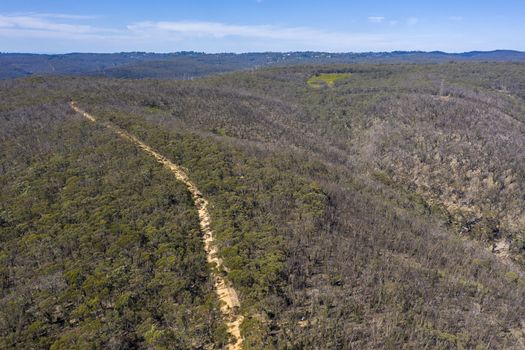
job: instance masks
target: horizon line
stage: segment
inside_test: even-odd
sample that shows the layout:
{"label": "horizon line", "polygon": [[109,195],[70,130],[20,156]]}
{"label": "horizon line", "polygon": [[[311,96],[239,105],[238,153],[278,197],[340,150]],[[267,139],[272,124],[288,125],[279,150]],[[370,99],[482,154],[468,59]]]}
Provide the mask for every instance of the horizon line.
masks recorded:
{"label": "horizon line", "polygon": [[403,50],[381,51],[322,51],[306,50],[284,51],[241,51],[237,52],[229,51],[220,51],[220,52],[184,50],[178,51],[109,51],[105,52],[87,51],[74,51],[58,53],[48,52],[32,52],[0,51],[1,55],[9,54],[32,55],[62,55],[85,54],[111,55],[114,54],[156,54],[160,55],[181,54],[194,54],[217,55],[224,54],[235,55],[258,54],[285,54],[308,53],[335,54],[333,55],[350,54],[384,54],[407,53],[416,53],[457,55],[473,53],[485,53],[506,52],[521,53],[525,54],[525,52],[517,49],[494,49],[490,50],[449,51],[435,50],[430,51],[420,50]]}

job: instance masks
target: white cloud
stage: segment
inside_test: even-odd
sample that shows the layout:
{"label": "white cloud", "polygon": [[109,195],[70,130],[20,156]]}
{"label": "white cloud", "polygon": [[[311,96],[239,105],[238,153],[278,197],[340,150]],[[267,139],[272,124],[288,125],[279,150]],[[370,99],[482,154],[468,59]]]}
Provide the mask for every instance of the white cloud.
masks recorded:
{"label": "white cloud", "polygon": [[286,40],[292,40],[312,38],[316,38],[325,35],[325,33],[314,29],[303,27],[288,27],[268,25],[233,25],[216,22],[186,21],[177,21],[173,22],[140,22],[126,26],[131,31],[144,34],[162,33],[179,35],[185,37],[207,37],[222,38],[231,36],[251,38],[273,39]]}
{"label": "white cloud", "polygon": [[116,33],[121,31],[115,29],[94,27],[90,25],[74,23],[67,23],[63,21],[57,21],[57,19],[66,19],[71,20],[88,19],[85,17],[80,18],[72,15],[58,14],[43,14],[21,15],[0,15],[0,30],[3,28],[10,28],[22,31],[32,31],[36,30],[67,34],[89,34],[106,32],[109,33]]}
{"label": "white cloud", "polygon": [[384,39],[381,36],[368,34],[323,31],[306,27],[290,27],[270,25],[233,25],[216,22],[184,21],[178,21],[174,22],[140,22],[126,26],[132,32],[141,37],[162,38],[169,40],[182,40],[192,38],[203,38],[226,39],[231,38],[258,39],[262,41],[271,41],[292,42],[306,44],[310,46],[317,45],[318,47],[331,45],[335,47],[369,44],[373,44]]}
{"label": "white cloud", "polygon": [[57,23],[35,16],[8,16],[0,15],[0,28],[6,28],[33,29],[52,31],[66,32],[73,33],[85,33],[93,31],[92,27],[87,25],[71,24],[61,23]]}
{"label": "white cloud", "polygon": [[381,16],[369,16],[368,19],[369,22],[372,23],[382,23],[385,19],[385,17]]}
{"label": "white cloud", "polygon": [[469,46],[465,46],[465,38],[455,38],[451,33],[429,35],[424,33],[397,33],[390,27],[404,23],[414,25],[418,23],[418,18],[412,17],[402,22],[379,16],[370,17],[370,22],[387,24],[382,33],[371,33],[341,30],[334,31],[308,27],[264,24],[254,25],[199,21],[147,21],[132,23],[118,27],[104,28],[89,20],[95,17],[61,14],[44,13],[22,14],[0,14],[0,46],[3,51],[18,52],[45,52],[52,53],[77,51],[82,52],[152,51],[161,52],[169,52],[189,50],[212,52],[282,51],[333,51],[343,52],[405,50],[445,50],[459,51],[469,49],[480,49],[484,47],[469,41]]}
{"label": "white cloud", "polygon": [[[73,46],[70,51],[78,50],[85,51],[94,50],[87,48],[95,46],[114,47],[113,51],[130,50],[172,51],[185,50],[220,51],[288,51],[297,50],[356,51],[366,49],[380,48],[388,42],[385,37],[377,34],[326,31],[313,28],[270,25],[242,25],[200,21],[147,21],[130,24],[122,28],[103,28],[84,23],[87,18],[74,18],[74,15],[56,14],[35,14],[28,15],[0,15],[0,42],[4,50],[28,51],[33,52],[36,46],[25,49],[20,49],[22,41],[18,44],[16,39],[23,39],[25,43],[32,42],[39,45],[48,39],[47,46],[56,46],[55,40],[59,38],[69,41]],[[5,44],[9,41],[14,50]]]}

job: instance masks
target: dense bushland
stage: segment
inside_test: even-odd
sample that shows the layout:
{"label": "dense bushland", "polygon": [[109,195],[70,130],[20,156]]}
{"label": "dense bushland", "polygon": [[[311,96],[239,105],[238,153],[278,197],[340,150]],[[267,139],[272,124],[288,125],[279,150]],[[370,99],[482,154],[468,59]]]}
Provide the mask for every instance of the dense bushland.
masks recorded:
{"label": "dense bushland", "polygon": [[[219,346],[226,340],[208,276],[195,216],[189,196],[175,180],[137,150],[67,111],[66,102],[70,97],[100,119],[111,122],[139,137],[176,163],[181,164],[209,200],[211,217],[228,278],[240,293],[246,349],[457,348],[518,348],[524,339],[523,214],[523,70],[523,64],[452,64],[436,65],[372,65],[284,67],[224,75],[188,82],[160,81],[131,81],[79,78],[35,78],[2,82],[2,187],[2,250],[10,263],[2,273],[2,305],[10,305],[9,314],[2,314],[1,333],[7,344],[32,344],[36,347],[71,346],[72,338],[102,346],[145,348],[152,344],[169,348]],[[317,73],[352,73],[349,77],[322,88],[310,88],[306,81]],[[510,244],[509,258],[490,252],[490,243],[506,239]],[[29,284],[41,279],[53,287],[32,294]],[[124,279],[113,281],[113,271],[123,265],[127,270]],[[70,271],[75,268],[81,281],[70,286]],[[54,300],[47,293],[52,288],[68,295]],[[103,284],[84,291],[90,277]],[[161,261],[167,260],[172,268],[165,276]],[[61,309],[60,322],[53,319],[57,305]],[[116,302],[123,299],[125,313],[120,313]],[[182,322],[189,322],[188,331],[179,333]],[[166,245],[174,249],[162,256]],[[28,205],[26,194],[37,204]],[[46,132],[50,122],[55,133]]]}
{"label": "dense bushland", "polygon": [[162,347],[191,349],[211,344],[224,344],[227,339],[206,261],[196,212],[190,195],[184,186],[174,181],[169,173],[125,142],[115,139],[113,135],[82,121],[64,106],[47,105],[40,108],[15,110],[2,116],[3,127],[0,208],[1,269],[0,330],[2,348],[43,348],[60,349]]}

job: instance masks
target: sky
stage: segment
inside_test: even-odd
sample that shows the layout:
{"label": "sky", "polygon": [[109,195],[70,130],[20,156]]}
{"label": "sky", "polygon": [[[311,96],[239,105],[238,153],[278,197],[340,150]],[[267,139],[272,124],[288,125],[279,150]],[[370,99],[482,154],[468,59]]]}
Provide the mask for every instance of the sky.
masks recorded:
{"label": "sky", "polygon": [[114,0],[0,0],[0,52],[57,53],[80,52],[111,52],[134,51],[161,52],[192,51],[211,52],[312,51],[343,52],[356,52],[410,50],[460,52],[479,50],[510,49],[525,51],[525,0],[443,0],[439,1],[413,0],[388,1],[370,0],[363,1],[345,0],[193,0],[189,1],[171,0],[126,1]]}

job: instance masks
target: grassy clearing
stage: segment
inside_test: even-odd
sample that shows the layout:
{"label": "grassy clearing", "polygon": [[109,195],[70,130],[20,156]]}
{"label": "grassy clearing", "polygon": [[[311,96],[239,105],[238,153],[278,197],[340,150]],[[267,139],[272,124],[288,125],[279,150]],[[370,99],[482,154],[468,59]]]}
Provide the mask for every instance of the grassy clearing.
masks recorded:
{"label": "grassy clearing", "polygon": [[316,88],[320,88],[324,86],[333,87],[334,83],[338,80],[349,78],[352,75],[349,73],[321,73],[313,76],[308,79],[307,84],[311,87]]}

